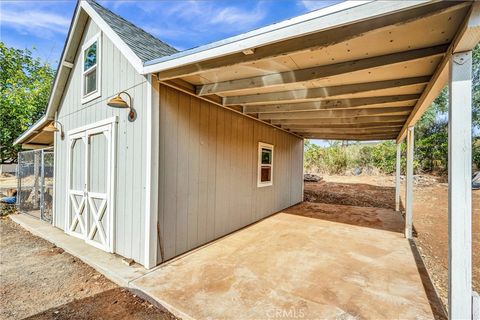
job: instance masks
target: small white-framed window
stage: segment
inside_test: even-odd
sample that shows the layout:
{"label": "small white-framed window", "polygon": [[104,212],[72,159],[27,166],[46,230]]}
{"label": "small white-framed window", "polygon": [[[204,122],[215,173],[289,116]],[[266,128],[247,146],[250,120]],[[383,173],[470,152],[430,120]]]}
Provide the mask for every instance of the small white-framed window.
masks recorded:
{"label": "small white-framed window", "polygon": [[274,146],[270,144],[259,142],[258,147],[258,174],[257,187],[261,187],[270,186],[273,184],[273,166],[274,150]]}
{"label": "small white-framed window", "polygon": [[100,72],[101,56],[101,33],[99,33],[83,44],[82,49],[81,61],[82,69],[82,83],[81,87],[82,93],[82,103],[85,103],[94,99],[100,96],[100,92],[101,76]]}

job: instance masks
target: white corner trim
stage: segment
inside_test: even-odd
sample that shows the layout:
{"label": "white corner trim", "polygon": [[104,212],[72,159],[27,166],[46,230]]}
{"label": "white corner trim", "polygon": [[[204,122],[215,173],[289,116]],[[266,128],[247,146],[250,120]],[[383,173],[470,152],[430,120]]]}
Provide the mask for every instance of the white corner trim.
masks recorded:
{"label": "white corner trim", "polygon": [[104,33],[128,60],[136,70],[139,74],[143,74],[143,63],[141,60],[125,42],[119,37],[117,33],[112,30],[111,28],[86,1],[81,1],[80,4],[81,8],[87,12],[90,17],[99,27]]}
{"label": "white corner trim", "polygon": [[[274,149],[274,145],[262,142],[258,142],[258,149],[257,170],[257,186],[258,188],[271,186],[273,185],[274,171],[274,153],[275,155]],[[270,179],[271,177],[270,181],[266,182],[261,182],[261,172],[262,162],[261,164],[262,149],[268,149],[272,151],[272,157],[270,166],[271,170],[270,175],[271,173]]]}
{"label": "white corner trim", "polygon": [[146,147],[146,177],[145,210],[145,231],[144,264],[145,268],[150,269],[157,265],[158,234],[157,230],[158,216],[158,185],[159,163],[159,92],[154,86],[159,87],[158,81],[152,79],[153,75],[147,75],[147,113],[145,116],[147,120],[146,130],[147,132]]}

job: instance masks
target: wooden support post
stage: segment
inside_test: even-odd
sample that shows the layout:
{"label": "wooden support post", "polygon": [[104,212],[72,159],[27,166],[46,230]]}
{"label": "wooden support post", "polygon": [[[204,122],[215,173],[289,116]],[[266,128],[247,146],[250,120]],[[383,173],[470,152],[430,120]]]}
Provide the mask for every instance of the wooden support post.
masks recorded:
{"label": "wooden support post", "polygon": [[472,209],[471,186],[471,162],[472,158],[471,149],[472,95],[472,51],[468,51],[453,54],[450,60],[449,90],[448,156],[449,200],[448,208],[449,218],[449,302],[449,319],[472,319]]}
{"label": "wooden support post", "polygon": [[412,239],[413,211],[413,170],[414,148],[414,127],[409,127],[407,131],[407,161],[406,176],[405,199],[405,237],[408,239]]}
{"label": "wooden support post", "polygon": [[400,211],[400,191],[401,163],[401,143],[397,143],[396,154],[396,170],[395,191],[395,209],[397,212]]}

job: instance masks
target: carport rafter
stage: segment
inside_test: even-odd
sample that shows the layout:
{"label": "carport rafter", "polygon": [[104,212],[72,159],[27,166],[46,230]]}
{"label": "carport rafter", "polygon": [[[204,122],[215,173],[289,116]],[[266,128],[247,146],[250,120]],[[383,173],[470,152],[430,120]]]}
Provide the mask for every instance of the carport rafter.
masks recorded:
{"label": "carport rafter", "polygon": [[310,139],[334,140],[340,140],[361,141],[384,140],[394,140],[396,135],[397,134],[393,134],[388,135],[384,134],[377,134],[361,135],[355,134],[351,135],[333,134],[303,134],[299,133],[305,138]]}
{"label": "carport rafter", "polygon": [[400,107],[369,108],[367,109],[351,109],[329,110],[294,112],[266,113],[259,114],[259,119],[265,120],[282,119],[306,119],[327,118],[350,117],[367,116],[390,115],[408,115],[413,108],[408,106],[402,106]]}
{"label": "carport rafter", "polygon": [[358,71],[387,66],[416,60],[444,55],[449,45],[439,45],[436,46],[406,51],[367,58],[314,67],[264,75],[247,78],[226,81],[207,84],[197,87],[196,91],[199,96],[223,93],[233,91],[264,87],[270,87],[287,84],[307,82],[308,81],[331,77]]}
{"label": "carport rafter", "polygon": [[[356,11],[358,21],[354,23],[345,23],[339,28],[331,28],[322,32],[322,36],[318,36],[318,33],[308,34],[298,39],[289,39],[285,41],[276,42],[255,48],[253,55],[246,55],[241,51],[216,58],[189,64],[179,67],[169,69],[158,72],[158,78],[161,80],[166,80],[188,76],[236,65],[269,59],[290,54],[309,51],[312,47],[319,49],[369,34],[418,20],[457,10],[467,5],[467,3],[461,3],[453,5],[450,3],[441,1],[427,6],[421,6],[408,10],[404,10],[404,4],[392,2],[389,9],[391,12],[383,15],[374,20],[366,19],[369,15],[374,14],[377,8],[368,4]],[[351,13],[347,19],[355,19]],[[394,7],[398,7],[399,11],[395,11]],[[333,21],[340,19],[332,17]],[[341,12],[337,14],[344,16]]]}
{"label": "carport rafter", "polygon": [[324,127],[331,125],[359,125],[381,123],[401,122],[404,123],[408,116],[404,115],[377,115],[375,116],[344,117],[328,118],[306,119],[272,119],[270,123],[277,125],[290,125],[294,124],[297,125],[318,125]]}
{"label": "carport rafter", "polygon": [[299,102],[311,100],[319,100],[331,98],[342,95],[364,93],[385,89],[396,88],[426,84],[430,81],[430,76],[423,76],[419,77],[415,77],[363,83],[342,85],[327,87],[320,87],[305,89],[293,90],[249,95],[233,96],[228,96],[224,98],[224,105],[251,105],[286,102]]}
{"label": "carport rafter", "polygon": [[339,124],[335,124],[331,125],[327,124],[323,125],[300,125],[296,124],[288,125],[280,125],[284,128],[289,130],[300,129],[358,129],[368,129],[391,128],[398,128],[399,131],[403,124],[402,122],[392,123],[368,123],[365,125]]}
{"label": "carport rafter", "polygon": [[326,100],[296,103],[277,104],[259,105],[253,105],[243,107],[243,113],[262,113],[285,112],[307,111],[324,110],[347,109],[351,109],[372,106],[379,106],[384,107],[397,105],[400,103],[404,106],[411,103],[413,107],[413,103],[421,96],[417,94],[410,94],[406,95],[384,96],[376,97],[362,98],[346,99]]}
{"label": "carport rafter", "polygon": [[287,127],[286,129],[299,133],[303,134],[304,133],[314,133],[318,134],[322,133],[329,134],[356,134],[354,133],[363,134],[371,134],[398,133],[402,129],[398,127],[394,127],[368,128],[356,128],[352,129],[346,128],[340,128],[342,129],[334,128],[291,128]]}

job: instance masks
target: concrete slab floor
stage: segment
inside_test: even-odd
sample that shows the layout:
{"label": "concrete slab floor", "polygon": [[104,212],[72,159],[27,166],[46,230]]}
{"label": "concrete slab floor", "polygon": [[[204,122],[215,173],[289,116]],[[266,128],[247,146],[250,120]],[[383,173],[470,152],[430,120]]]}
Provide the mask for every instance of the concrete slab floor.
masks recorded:
{"label": "concrete slab floor", "polygon": [[403,221],[399,214],[387,209],[354,207],[311,203],[303,203],[165,264],[153,271],[131,282],[132,286],[139,288],[179,317],[201,319],[380,319],[430,319],[434,317],[409,242],[402,236]]}
{"label": "concrete slab floor", "polygon": [[126,266],[118,256],[104,252],[88,245],[80,239],[69,236],[62,231],[46,223],[25,215],[14,215],[10,217],[29,231],[53,243],[79,258],[119,285],[130,288],[145,298],[160,305],[179,317],[185,319],[363,319],[431,319],[433,315],[409,242],[403,237],[403,220],[399,214],[387,209],[358,207],[311,203],[303,203],[166,263],[152,270],[146,270],[141,265]]}

